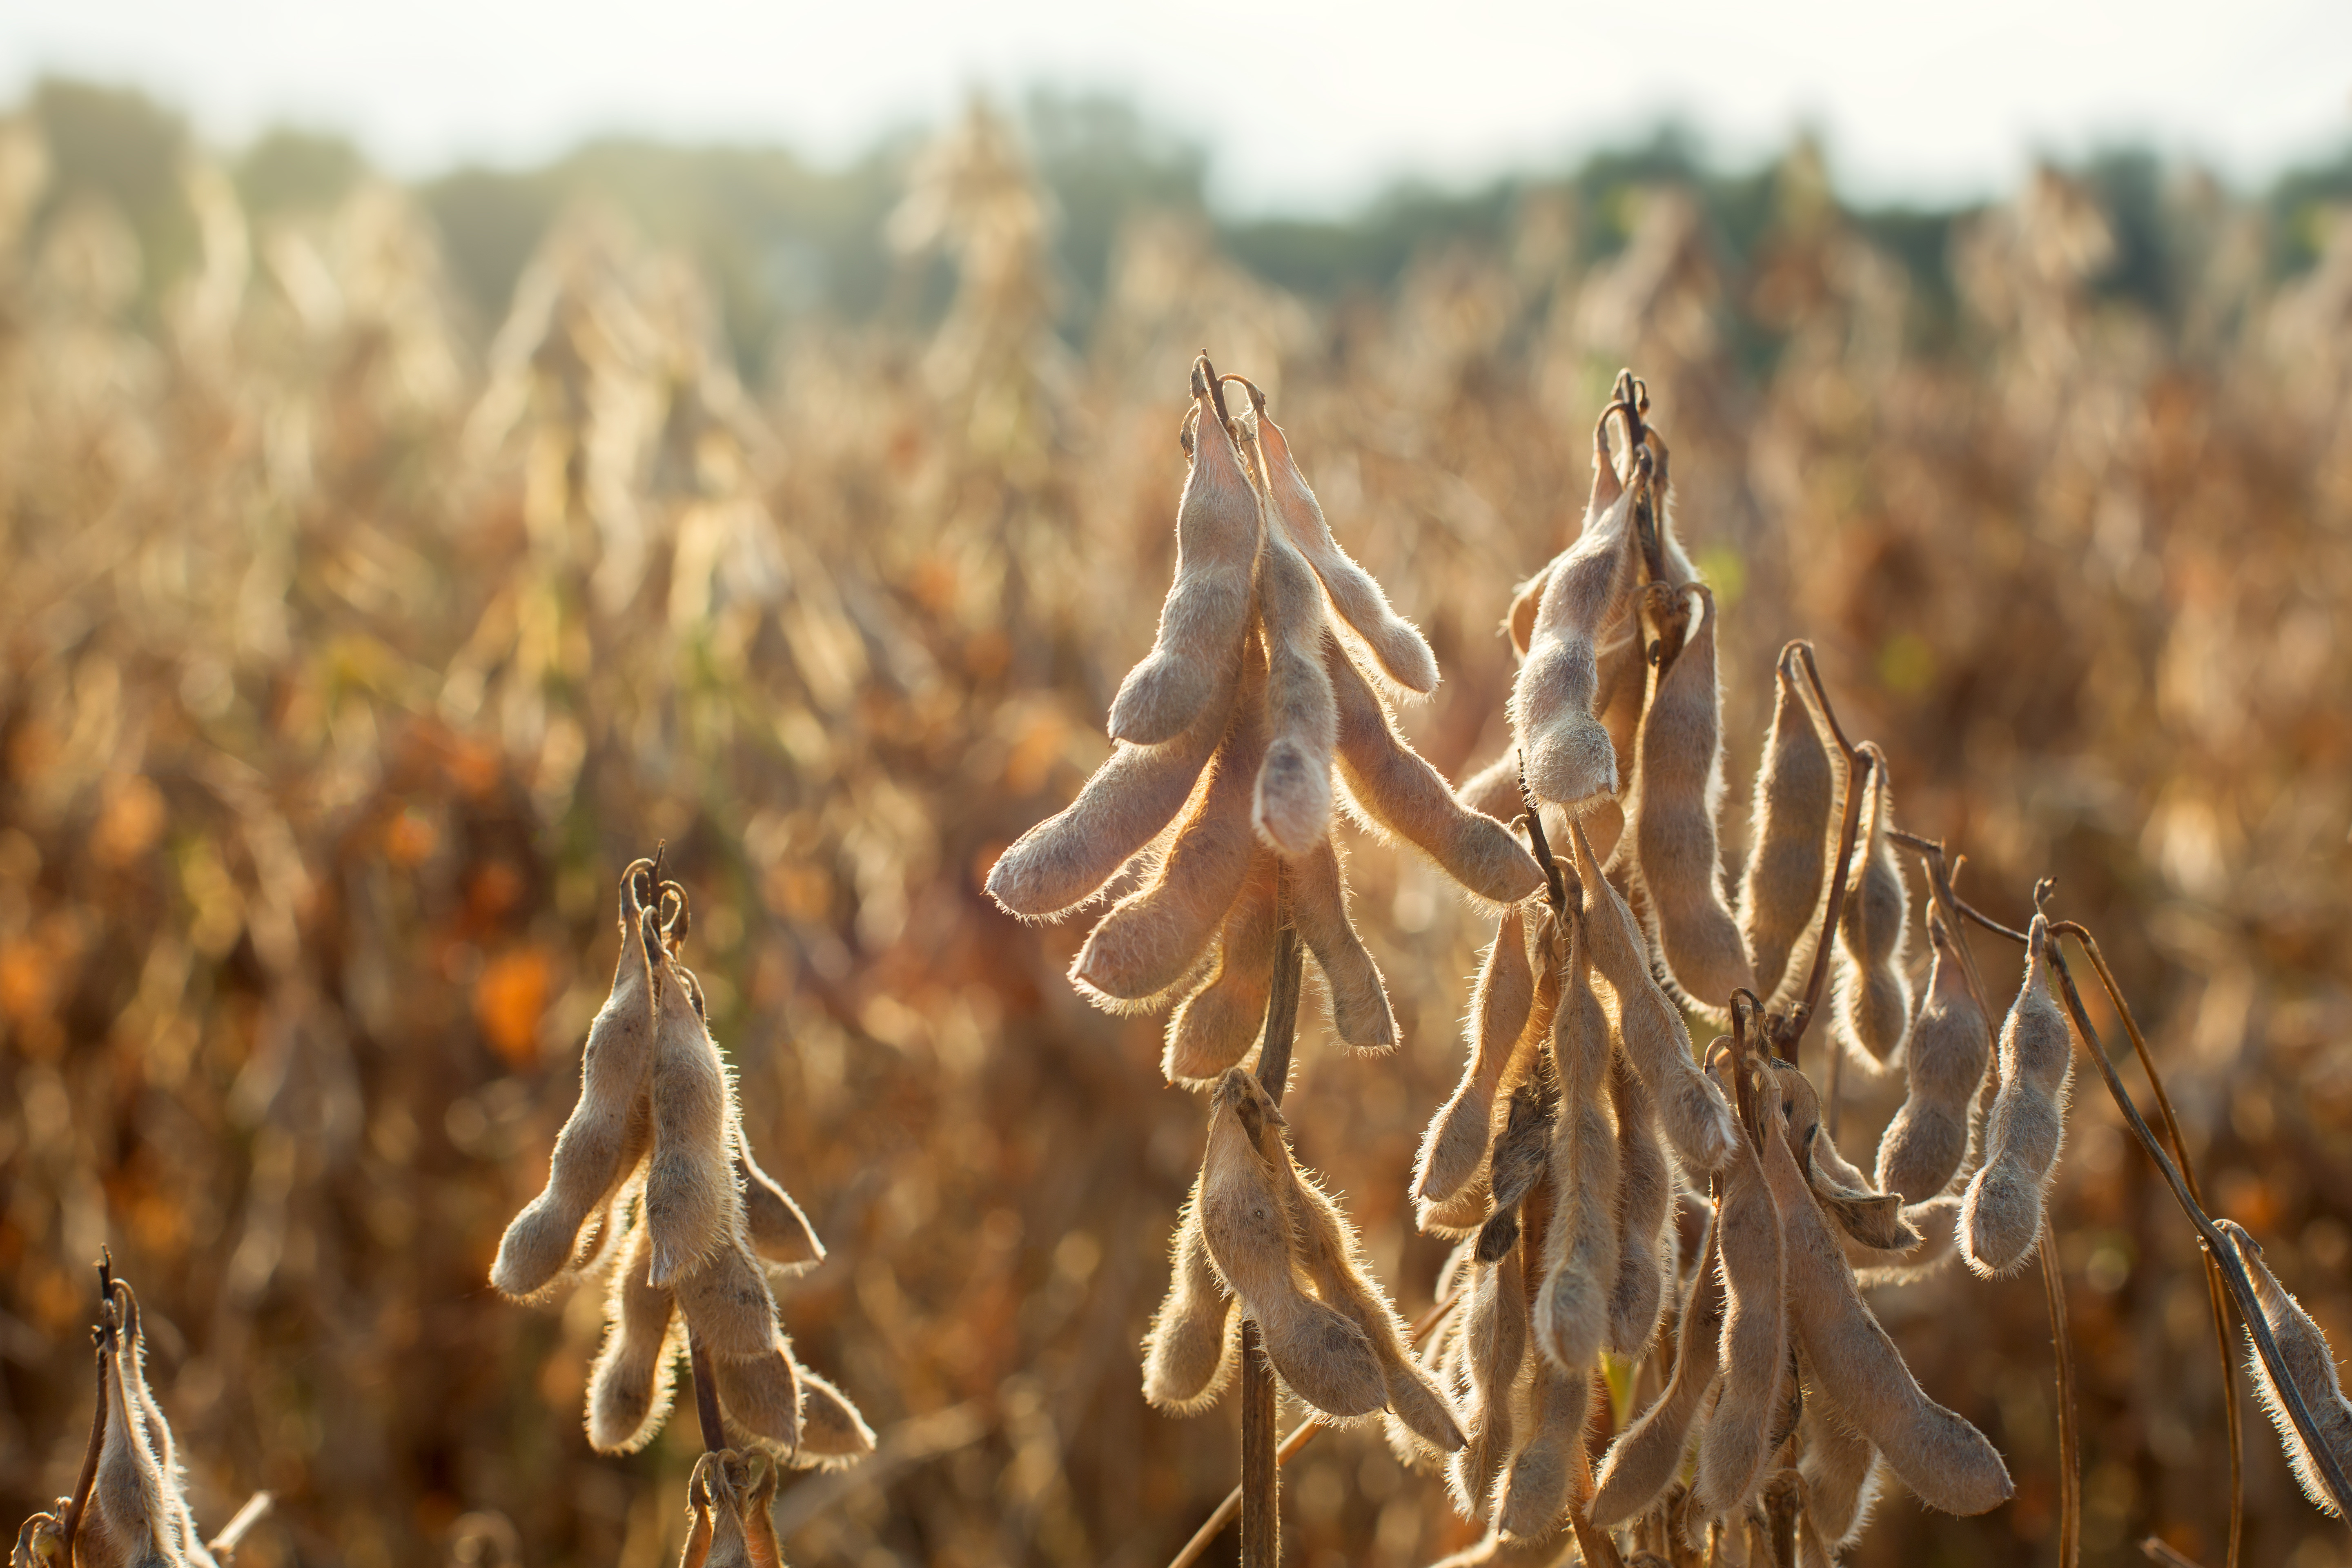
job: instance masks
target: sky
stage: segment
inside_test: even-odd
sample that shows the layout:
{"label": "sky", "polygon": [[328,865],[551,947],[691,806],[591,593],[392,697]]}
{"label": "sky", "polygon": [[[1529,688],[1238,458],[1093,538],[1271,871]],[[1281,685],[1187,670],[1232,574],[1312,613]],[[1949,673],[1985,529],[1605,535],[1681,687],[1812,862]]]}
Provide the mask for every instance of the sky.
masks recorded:
{"label": "sky", "polygon": [[14,97],[45,72],[138,85],[190,113],[205,135],[230,147],[276,121],[343,132],[397,173],[425,174],[465,161],[528,164],[601,132],[787,144],[824,161],[851,157],[887,131],[938,121],[977,89],[1009,98],[1035,84],[1117,93],[1210,152],[1213,196],[1230,211],[1339,211],[1401,176],[1458,184],[1639,137],[1669,115],[1690,124],[1727,164],[1762,155],[1804,128],[1822,136],[1841,186],[1861,199],[1936,202],[2005,190],[2037,154],[2072,155],[2128,140],[2195,158],[2245,182],[2352,143],[2352,6],[2339,1],[1981,0],[1935,8],[1868,0],[1682,0],[1659,7],[1496,0],[1442,7],[1320,0],[1251,5],[1213,0],[856,0],[852,3],[560,0],[0,0],[0,92]]}

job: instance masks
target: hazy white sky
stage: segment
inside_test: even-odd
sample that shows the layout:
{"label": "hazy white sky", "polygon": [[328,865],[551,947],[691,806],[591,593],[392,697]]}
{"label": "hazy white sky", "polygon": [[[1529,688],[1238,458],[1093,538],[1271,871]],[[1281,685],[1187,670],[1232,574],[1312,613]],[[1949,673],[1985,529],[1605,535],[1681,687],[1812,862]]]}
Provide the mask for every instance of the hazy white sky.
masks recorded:
{"label": "hazy white sky", "polygon": [[1731,157],[1780,142],[1801,123],[1823,131],[1846,188],[1872,196],[1947,197],[2004,187],[2037,149],[2068,153],[2128,135],[2253,178],[2352,137],[2352,5],[2340,1],[1980,0],[1937,7],[1870,0],[1678,0],[1660,6],[1492,1],[1445,7],[1322,0],[1253,5],[1220,0],[872,0],[828,3],[679,0],[626,5],[583,0],[0,0],[0,91],[54,70],[140,84],[190,110],[208,134],[229,143],[278,119],[345,130],[401,171],[432,170],[461,158],[529,161],[599,130],[785,142],[826,158],[856,152],[885,127],[936,119],[975,86],[1012,93],[1034,82],[1126,91],[1157,120],[1208,145],[1218,198],[1239,209],[1342,205],[1405,172],[1449,180],[1559,157],[1679,112]]}

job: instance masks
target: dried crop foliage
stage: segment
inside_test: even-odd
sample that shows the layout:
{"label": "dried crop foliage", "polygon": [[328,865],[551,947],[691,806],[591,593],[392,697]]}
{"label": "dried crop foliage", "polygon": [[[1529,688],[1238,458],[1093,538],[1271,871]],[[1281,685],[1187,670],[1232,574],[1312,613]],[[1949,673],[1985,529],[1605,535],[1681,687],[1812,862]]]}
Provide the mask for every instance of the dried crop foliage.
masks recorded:
{"label": "dried crop foliage", "polygon": [[[47,200],[38,137],[22,121],[0,132],[0,1498],[15,1520],[71,1494],[88,1435],[89,1260],[110,1247],[140,1288],[157,1406],[168,1416],[194,1517],[218,1521],[257,1486],[278,1498],[247,1563],[671,1562],[687,1538],[692,1422],[608,1458],[571,1414],[606,1321],[595,1291],[535,1311],[499,1306],[482,1289],[573,1103],[577,1052],[608,990],[614,871],[654,837],[694,889],[697,970],[752,1149],[798,1194],[832,1260],[796,1281],[793,1349],[856,1399],[883,1451],[838,1477],[782,1478],[774,1518],[792,1560],[1165,1561],[1233,1476],[1223,1417],[1169,1420],[1145,1402],[1136,1349],[1165,1292],[1172,1223],[1198,1173],[1202,1112],[1159,1086],[1164,1017],[1081,1005],[1064,978],[1091,921],[1043,928],[1004,920],[982,889],[1005,845],[1063,807],[1114,751],[1102,727],[1122,675],[1150,652],[1150,594],[1167,579],[1185,358],[1210,342],[1265,390],[1334,537],[1419,630],[1444,679],[1433,700],[1370,653],[1331,668],[1338,785],[1350,792],[1351,667],[1423,757],[1460,781],[1508,752],[1509,639],[1495,625],[1580,524],[1591,420],[1622,363],[1669,416],[1681,540],[1710,596],[1725,780],[1743,799],[1776,700],[1776,656],[1810,636],[1843,718],[1890,763],[1896,821],[1970,854],[1970,898],[2023,932],[2037,876],[2108,943],[2215,1209],[2242,1222],[2282,1299],[2339,1343],[2352,1321],[2345,752],[2352,223],[2331,229],[2317,267],[2294,278],[2237,266],[2229,243],[2179,278],[2164,311],[2102,289],[2113,226],[2090,192],[2055,173],[1955,229],[1952,300],[1933,300],[1827,198],[1817,165],[1782,168],[1762,239],[1736,258],[1681,193],[1589,211],[1529,192],[1506,248],[1433,250],[1389,297],[1324,308],[1285,295],[1160,216],[1123,236],[1092,332],[1075,353],[1054,331],[1048,216],[1006,127],[982,114],[940,139],[895,231],[909,257],[947,252],[958,288],[937,331],[811,323],[740,382],[699,279],[614,219],[581,214],[560,226],[499,328],[477,331],[444,284],[436,236],[398,191],[373,185],[327,211],[248,214],[223,179],[190,174],[196,268],[145,299],[133,232],[103,205]],[[2094,1081],[2077,1064],[2062,1159],[2046,1194],[2068,1291],[2086,1562],[2157,1531],[2196,1562],[2223,1560],[2224,1428],[2197,1249]],[[1454,1290],[1417,1226],[1414,1160],[1465,1064],[1441,1050],[1498,923],[1413,844],[1342,830],[1348,906],[1401,1045],[1358,1062],[1318,1047],[1309,1008],[1294,1089],[1302,1155],[1338,1197],[1363,1269],[1410,1321]],[[1982,1282],[1948,1260],[1921,1279],[1864,1287],[1927,1396],[1949,1405],[2004,1457],[2017,1497],[1962,1521],[1913,1507],[1811,1402],[1797,1420],[1808,1529],[1843,1538],[1850,1563],[2051,1560],[2061,1496],[2044,1302],[2027,1275]],[[1321,1436],[1284,1470],[1295,1559],[1408,1566],[1479,1547],[1440,1479],[1411,1475],[1381,1431]],[[1839,1192],[1864,1194],[1937,1017],[1920,859],[1899,847],[1916,1022],[1890,1071],[1847,1070],[1838,1102]],[[1188,1009],[1205,1062],[1264,1015],[1273,888],[1254,857]],[[1664,1325],[1630,1390],[1545,1385],[1616,1429],[1679,1385],[1676,1332],[1704,1240],[1686,1201],[1659,1227]],[[2243,1562],[2342,1556],[2341,1534],[2250,1425]],[[2024,948],[1953,926],[1998,1028]],[[1542,1255],[1553,1200],[1538,1178],[1519,1195],[1520,1235],[1484,1272],[1496,1315],[1511,1261]],[[2225,195],[2183,187],[2166,211],[2227,240],[2246,216]],[[1477,1438],[1443,1321],[1414,1355]],[[1518,1096],[1523,1148],[1552,1149],[1538,1092]],[[1751,863],[1742,814],[1716,816],[1726,868]],[[1807,1037],[1806,1070],[1825,1089],[1829,1018]],[[1515,1096],[1500,1070],[1481,1100],[1507,1131]],[[1822,838],[1837,771],[1825,750],[1813,787]],[[1717,896],[1743,920],[1745,878],[1718,873]]]}

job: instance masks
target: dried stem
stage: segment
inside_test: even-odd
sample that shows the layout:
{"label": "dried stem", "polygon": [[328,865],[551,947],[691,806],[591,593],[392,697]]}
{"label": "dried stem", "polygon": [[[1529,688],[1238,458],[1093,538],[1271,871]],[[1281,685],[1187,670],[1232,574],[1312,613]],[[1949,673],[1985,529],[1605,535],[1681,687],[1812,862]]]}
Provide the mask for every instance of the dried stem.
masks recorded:
{"label": "dried stem", "polygon": [[268,1512],[274,1502],[274,1493],[260,1489],[253,1494],[226,1525],[206,1545],[206,1549],[226,1564],[231,1562],[244,1538],[257,1522]]}
{"label": "dried stem", "polygon": [[1532,850],[1546,877],[1547,886],[1547,901],[1556,915],[1566,916],[1568,906],[1568,879],[1572,874],[1556,860],[1542,823],[1540,807],[1534,798],[1526,780],[1524,752],[1519,758],[1518,785]]}
{"label": "dried stem", "polygon": [[[1235,1487],[1169,1563],[1168,1568],[1189,1568],[1202,1557],[1219,1534],[1240,1513],[1243,1499],[1242,1488]],[[1283,1441],[1276,1455],[1276,1466],[1286,1465],[1328,1425],[1320,1415],[1301,1422]],[[1410,1331],[1410,1342],[1417,1349],[1463,1299],[1458,1291],[1435,1304]]]}
{"label": "dried stem", "polygon": [[[63,1568],[74,1568],[79,1529],[85,1516],[94,1484],[107,1423],[109,1405],[107,1394],[108,1358],[113,1347],[114,1326],[104,1314],[93,1328],[94,1358],[96,1368],[96,1397],[91,1427],[84,1458],[74,1490],[59,1524],[63,1542]],[[102,1315],[113,1303],[110,1250],[102,1248],[101,1260],[97,1264]]]}
{"label": "dried stem", "polygon": [[[2089,958],[2121,1021],[2154,1092],[2159,1114],[2188,1190],[2200,1205],[2205,1200],[2170,1099],[2147,1041],[2095,938],[2076,921],[2063,921],[2053,927],[2074,936]],[[2210,1303],[2222,1376],[2223,1402],[2229,1436],[2231,1477],[2231,1507],[2226,1559],[2227,1568],[2236,1568],[2239,1560],[2243,1518],[2242,1412],[2236,1391],[2236,1368],[2221,1268],[2210,1250],[2205,1260]]]}
{"label": "dried stem", "polygon": [[728,1447],[709,1352],[699,1335],[689,1322],[688,1332],[690,1379],[693,1386],[697,1414],[706,1451],[716,1452]]}
{"label": "dried stem", "polygon": [[2061,1568],[2078,1568],[2080,1561],[2082,1505],[2079,1419],[2075,1374],[2063,1275],[2051,1234],[2045,1226],[2038,1248],[2055,1358],[2057,1379],[2057,1416],[2061,1454]]}
{"label": "dried stem", "polygon": [[[2074,1028],[2094,1058],[2111,1096],[2143,1150],[2163,1175],[2179,1208],[2196,1228],[2210,1259],[2221,1267],[2238,1311],[2321,1481],[2343,1518],[2352,1496],[2352,1481],[2318,1432],[2316,1423],[2283,1359],[2242,1260],[2191,1191],[2124,1087],[2087,1014],[2058,945],[2053,942],[2047,953]],[[2081,939],[2082,927],[2067,921],[2053,927]]]}
{"label": "dried stem", "polygon": [[[1241,1561],[1244,1568],[1275,1568],[1280,1561],[1278,1420],[1274,1373],[1264,1352],[1257,1322],[1245,1317],[1241,1331],[1239,1394],[1242,1414]],[[1277,1107],[1284,1097],[1289,1076],[1302,981],[1302,957],[1298,935],[1290,918],[1287,876],[1277,868],[1275,971],[1257,1068],[1260,1084]]]}
{"label": "dried stem", "polygon": [[2172,1547],[2157,1536],[2150,1535],[2139,1543],[2141,1552],[2149,1560],[2167,1568],[2201,1568],[2195,1561]]}

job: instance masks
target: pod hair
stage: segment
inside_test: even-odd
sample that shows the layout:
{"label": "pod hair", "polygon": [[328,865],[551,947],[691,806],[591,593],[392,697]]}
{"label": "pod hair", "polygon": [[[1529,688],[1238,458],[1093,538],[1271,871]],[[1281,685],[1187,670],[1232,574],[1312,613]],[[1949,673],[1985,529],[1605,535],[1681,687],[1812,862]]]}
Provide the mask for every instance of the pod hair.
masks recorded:
{"label": "pod hair", "polygon": [[1789,979],[1801,973],[1811,955],[1811,942],[1824,878],[1825,846],[1837,784],[1830,755],[1791,669],[1794,644],[1776,665],[1776,701],[1754,787],[1748,855],[1739,889],[1739,922],[1760,995],[1780,1009]]}
{"label": "pod hair", "polygon": [[[2276,1343],[2285,1372],[2312,1417],[2319,1438],[2340,1468],[2352,1469],[2352,1404],[2345,1400],[2333,1352],[2317,1325],[2294,1297],[2285,1291],[2262,1260],[2263,1249],[2246,1230],[2232,1220],[2215,1222],[2231,1242],[2254,1285],[2260,1309]],[[2333,1517],[2340,1513],[2317,1462],[2294,1423],[2267,1363],[2254,1352],[2249,1333],[2248,1369],[2263,1408],[2273,1424],[2301,1489],[2315,1508]]]}
{"label": "pod hair", "polygon": [[1202,1231],[1198,1183],[1182,1213],[1174,1239],[1170,1288],[1144,1341],[1144,1394],[1149,1404],[1171,1415],[1189,1415],[1210,1407],[1222,1394],[1238,1361],[1239,1314],[1217,1273]]}
{"label": "pod hair", "polygon": [[1925,1003],[1912,1031],[1906,1057],[1907,1094],[1883,1133],[1876,1159],[1876,1186],[1916,1204],[1944,1191],[1968,1153],[1971,1111],[1990,1061],[1990,1034],[1985,1016],[1970,993],[1963,967],[1939,910],[1930,907],[1927,923],[1934,956]]}
{"label": "pod hair", "polygon": [[1832,1013],[1833,1032],[1843,1042],[1861,1048],[1857,1059],[1874,1070],[1895,1059],[1910,1028],[1912,995],[1906,963],[1908,929],[1907,892],[1891,836],[1892,785],[1884,753],[1871,742],[1860,748],[1871,758],[1870,796],[1860,829],[1859,869],[1840,911]]}
{"label": "pod hair", "polygon": [[1529,632],[1526,658],[1517,674],[1509,704],[1514,731],[1524,758],[1528,785],[1538,798],[1575,808],[1594,796],[1614,794],[1618,781],[1617,758],[1608,731],[1592,711],[1597,688],[1596,640],[1623,613],[1632,574],[1633,503],[1596,434],[1594,483],[1580,536],[1550,564]]}
{"label": "pod hair", "polygon": [[1471,1002],[1470,1056],[1456,1090],[1433,1119],[1423,1142],[1413,1189],[1418,1203],[1439,1203],[1460,1190],[1486,1157],[1490,1143],[1496,1100],[1534,1005],[1535,982],[1522,910],[1507,907],[1484,958]]}

